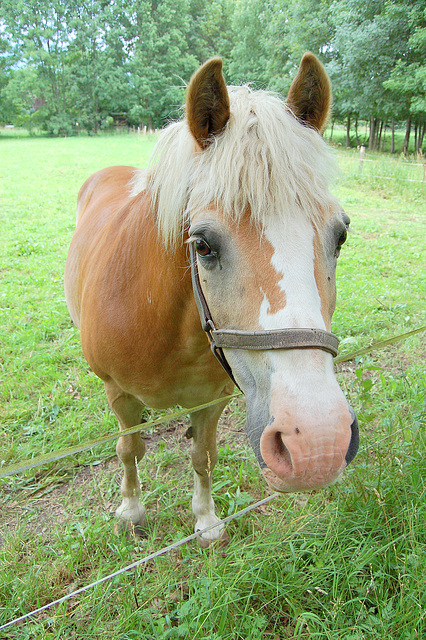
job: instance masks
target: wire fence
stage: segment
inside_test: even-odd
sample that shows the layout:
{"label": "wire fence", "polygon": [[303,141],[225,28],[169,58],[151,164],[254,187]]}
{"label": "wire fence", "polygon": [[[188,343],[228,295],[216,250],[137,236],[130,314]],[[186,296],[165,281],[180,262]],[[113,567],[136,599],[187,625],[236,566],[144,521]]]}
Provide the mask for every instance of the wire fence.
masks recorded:
{"label": "wire fence", "polygon": [[[274,493],[215,523],[153,553],[72,592],[43,606],[31,611],[0,626],[0,631],[26,620],[54,606],[58,605],[116,577],[140,566],[185,544],[222,525],[226,524],[275,499],[280,494]],[[346,355],[335,358],[335,362],[343,362],[351,360],[356,357],[385,347],[405,339],[416,334],[426,331],[426,325],[412,331],[397,335],[390,339],[378,342]],[[60,459],[75,453],[75,446],[64,450],[39,457],[36,464],[27,464],[35,461],[27,461],[13,465],[3,470],[0,476],[12,475],[27,469],[44,464],[48,461]],[[174,417],[188,413],[187,409],[167,416],[163,416],[158,420],[136,426],[125,431],[139,431],[148,425],[158,424]],[[84,445],[78,445],[80,451],[90,448],[104,441],[104,438],[99,438]],[[107,440],[115,439],[124,433],[124,431],[106,436]],[[224,397],[196,408],[195,410],[223,401]],[[230,399],[242,394],[238,393],[226,397]]]}
{"label": "wire fence", "polygon": [[[120,436],[128,435],[152,428],[154,426],[183,417],[189,414],[232,399],[241,396],[242,392],[237,392],[228,396],[225,396],[204,404],[189,409],[182,409],[171,413],[165,414],[157,418],[114,433],[109,434],[69,447],[59,450],[53,451],[4,467],[0,467],[0,479],[17,474],[30,469],[35,468],[90,449],[110,441],[117,440]],[[394,336],[388,339],[373,343],[356,351],[334,357],[334,363],[337,364],[349,361],[355,358],[383,348],[422,332],[426,331],[426,326],[422,326],[418,328],[408,332]]]}
{"label": "wire fence", "polygon": [[[405,158],[390,158],[382,155],[378,156],[370,155],[366,153],[366,148],[361,145],[359,157],[359,172],[366,177],[384,180],[394,180],[406,182],[417,183],[424,185],[426,180],[426,159],[420,161],[416,161],[422,157],[418,155],[415,161]],[[391,175],[387,175],[381,172],[377,172],[378,169],[391,173]],[[369,173],[369,168],[378,173],[375,174]]]}
{"label": "wire fence", "polygon": [[256,502],[233,514],[203,529],[199,530],[192,534],[141,559],[93,582],[43,606],[8,622],[0,626],[1,631],[15,624],[19,623],[44,611],[56,605],[58,605],[116,577],[124,573],[136,568],[189,542],[199,537],[205,533],[238,518],[259,507],[271,501],[280,494],[274,493],[261,500]]}

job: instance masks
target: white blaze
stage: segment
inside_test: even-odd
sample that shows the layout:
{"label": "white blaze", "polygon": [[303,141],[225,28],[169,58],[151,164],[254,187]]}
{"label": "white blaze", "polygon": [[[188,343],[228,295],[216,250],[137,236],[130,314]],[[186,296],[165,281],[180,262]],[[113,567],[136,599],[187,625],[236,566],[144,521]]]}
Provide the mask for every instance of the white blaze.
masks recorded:
{"label": "white blaze", "polygon": [[[274,248],[271,264],[281,276],[279,285],[285,296],[285,306],[274,313],[270,313],[271,304],[264,292],[259,317],[259,324],[265,330],[289,328],[315,328],[327,330],[321,312],[321,301],[315,277],[314,230],[310,221],[302,215],[289,215],[284,225],[282,218],[272,217],[265,226],[265,236]],[[323,351],[316,349],[293,349],[291,350],[269,351],[268,356],[271,360],[273,372],[272,377],[272,387],[284,389],[288,395],[298,399],[298,404],[307,408],[313,401],[313,395],[322,389],[321,398],[324,402],[326,396],[331,403],[341,396],[341,391],[335,379],[332,356]]]}
{"label": "white blaze", "polygon": [[282,275],[279,285],[285,296],[286,303],[284,307],[275,313],[269,313],[270,304],[265,295],[260,311],[259,322],[263,329],[292,328],[313,328],[326,329],[321,313],[321,302],[314,274],[314,231],[312,225],[305,217],[301,216],[297,219],[291,215],[284,225],[282,220],[276,216],[271,218],[266,225],[265,236],[274,248],[274,252],[271,262],[275,270]]}

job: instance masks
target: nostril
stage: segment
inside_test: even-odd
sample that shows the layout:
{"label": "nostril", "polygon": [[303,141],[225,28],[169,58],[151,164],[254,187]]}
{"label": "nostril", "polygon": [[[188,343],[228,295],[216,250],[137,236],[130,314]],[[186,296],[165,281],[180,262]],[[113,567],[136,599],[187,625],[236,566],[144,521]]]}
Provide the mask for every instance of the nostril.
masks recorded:
{"label": "nostril", "polygon": [[283,434],[280,432],[276,432],[274,440],[274,454],[276,458],[282,474],[290,474],[293,470],[293,466],[291,457],[290,453],[288,449],[285,445],[283,441]]}
{"label": "nostril", "polygon": [[353,423],[352,421],[351,429],[352,433],[350,443],[345,458],[347,465],[354,459],[357,453],[359,446],[359,433],[358,422],[354,412],[350,407],[350,411],[353,418]]}

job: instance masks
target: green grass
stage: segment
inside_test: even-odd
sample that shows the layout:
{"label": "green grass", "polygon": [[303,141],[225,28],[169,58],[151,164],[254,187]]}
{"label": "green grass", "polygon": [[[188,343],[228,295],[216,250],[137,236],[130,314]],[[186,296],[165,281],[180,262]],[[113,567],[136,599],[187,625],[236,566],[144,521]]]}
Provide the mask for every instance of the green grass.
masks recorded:
{"label": "green grass", "polygon": [[[338,378],[360,419],[361,451],[340,482],[327,490],[303,496],[284,496],[228,525],[232,543],[224,550],[200,548],[193,542],[3,633],[5,638],[132,640],[136,638],[208,640],[249,639],[417,640],[426,638],[425,374],[425,334],[338,366]],[[74,225],[76,193],[87,175],[108,164],[144,164],[154,140],[127,135],[61,139],[0,137],[0,376],[1,384],[0,427],[2,464],[11,463],[117,430],[100,384],[81,356],[78,334],[68,318],[62,287],[63,266]],[[0,481],[1,530],[0,624],[62,596],[192,533],[190,447],[184,437],[185,421],[164,426],[149,434],[152,442],[140,473],[149,519],[148,537],[137,544],[113,533],[113,513],[119,501],[119,469],[112,444]],[[335,189],[352,221],[352,232],[338,262],[338,302],[332,329],[342,338],[341,353],[425,324],[425,186],[405,181],[407,167],[375,154],[360,173],[358,152],[336,149],[342,176]],[[223,417],[214,487],[217,512],[223,517],[268,494],[243,433],[244,401],[234,400]],[[388,174],[392,180],[371,177]]]}

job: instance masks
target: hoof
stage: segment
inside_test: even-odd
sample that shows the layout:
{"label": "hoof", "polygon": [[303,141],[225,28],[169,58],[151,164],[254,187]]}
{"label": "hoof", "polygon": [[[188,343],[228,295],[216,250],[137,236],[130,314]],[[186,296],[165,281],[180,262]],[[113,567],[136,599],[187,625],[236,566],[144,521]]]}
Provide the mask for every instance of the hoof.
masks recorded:
{"label": "hoof", "polygon": [[219,538],[215,539],[209,539],[202,537],[204,536],[199,536],[198,543],[201,548],[206,549],[211,546],[216,545],[221,549],[227,546],[230,542],[230,538],[226,530],[223,529]]}
{"label": "hoof", "polygon": [[114,528],[114,534],[118,536],[124,535],[128,540],[140,540],[148,538],[148,533],[146,523],[146,519],[144,523],[140,523],[134,524],[132,521],[120,519],[115,522]]}
{"label": "hoof", "polygon": [[137,525],[144,527],[146,523],[146,514],[144,506],[140,503],[136,497],[130,498],[124,498],[121,505],[116,511],[116,515],[123,520],[129,521]]}

